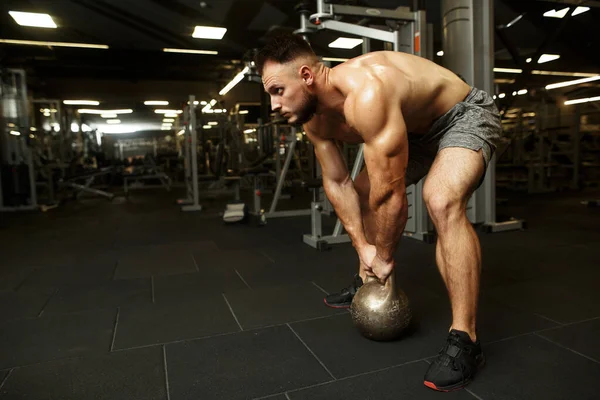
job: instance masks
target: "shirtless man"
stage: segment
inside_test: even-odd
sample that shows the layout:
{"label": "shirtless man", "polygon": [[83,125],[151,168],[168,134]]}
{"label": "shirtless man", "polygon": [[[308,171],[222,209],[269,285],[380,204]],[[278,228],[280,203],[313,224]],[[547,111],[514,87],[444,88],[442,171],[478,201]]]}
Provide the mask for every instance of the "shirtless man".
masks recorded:
{"label": "shirtless man", "polygon": [[[355,58],[330,69],[320,62],[308,43],[300,36],[288,33],[275,34],[255,59],[266,92],[270,95],[272,108],[292,124],[303,124],[321,166],[324,189],[353,244],[360,260],[359,272],[351,286],[338,294],[328,296],[324,302],[333,307],[348,307],[356,290],[367,275],[375,275],[383,282],[393,271],[396,264],[393,257],[407,220],[406,187],[427,175],[423,190],[424,199],[437,233],[436,262],[448,291],[452,307],[452,322],[445,345],[425,374],[424,385],[435,390],[446,391],[462,388],[470,382],[485,361],[476,332],[476,320],[481,264],[481,253],[478,238],[466,214],[466,204],[475,189],[480,185],[501,133],[501,125],[498,111],[489,95],[471,87],[450,71],[420,57],[396,52],[374,52]],[[366,167],[353,182],[336,141],[364,144],[364,159]]]}

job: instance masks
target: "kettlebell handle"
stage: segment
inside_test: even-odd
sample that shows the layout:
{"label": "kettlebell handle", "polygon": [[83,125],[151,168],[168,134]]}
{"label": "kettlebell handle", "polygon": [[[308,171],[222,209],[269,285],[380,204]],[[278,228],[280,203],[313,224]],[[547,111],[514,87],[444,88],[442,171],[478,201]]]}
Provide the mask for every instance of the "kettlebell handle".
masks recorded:
{"label": "kettlebell handle", "polygon": [[392,285],[392,287],[395,287],[395,270],[392,270],[391,274],[388,277],[385,282],[382,283],[380,279],[375,276],[367,275],[364,283],[368,283],[374,281],[384,286]]}

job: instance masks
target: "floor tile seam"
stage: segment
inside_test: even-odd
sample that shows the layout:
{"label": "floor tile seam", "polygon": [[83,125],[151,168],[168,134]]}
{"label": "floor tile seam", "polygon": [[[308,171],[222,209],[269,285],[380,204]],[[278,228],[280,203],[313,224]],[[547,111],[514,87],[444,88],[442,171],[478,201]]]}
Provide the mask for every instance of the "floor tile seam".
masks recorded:
{"label": "floor tile seam", "polygon": [[569,351],[577,355],[599,364],[600,364],[600,361],[597,360],[589,356],[582,353],[562,344],[547,337],[546,337],[539,333],[535,333],[534,335],[558,347]]}
{"label": "floor tile seam", "polygon": [[294,324],[328,318],[334,316],[346,314],[346,311],[339,313],[299,320],[276,324],[256,327],[239,331],[234,331],[215,334],[211,335],[188,338],[165,342],[161,342],[138,346],[123,348],[113,349],[112,352],[117,352],[133,350],[157,346],[170,345],[199,340],[206,340],[219,337],[233,335],[243,332],[250,332],[284,326],[288,324]]}

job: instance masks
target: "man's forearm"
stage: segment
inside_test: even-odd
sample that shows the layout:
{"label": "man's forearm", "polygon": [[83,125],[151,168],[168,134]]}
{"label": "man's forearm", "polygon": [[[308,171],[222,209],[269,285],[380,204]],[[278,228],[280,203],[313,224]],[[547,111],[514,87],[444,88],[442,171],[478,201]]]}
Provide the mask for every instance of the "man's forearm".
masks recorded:
{"label": "man's forearm", "polygon": [[389,262],[393,261],[393,254],[397,247],[405,227],[408,215],[408,206],[405,190],[395,190],[388,195],[380,202],[376,202],[374,209],[377,229],[376,242],[377,256],[384,261]]}
{"label": "man's forearm", "polygon": [[335,181],[324,179],[323,183],[326,193],[336,212],[337,216],[341,221],[355,248],[358,248],[367,244],[364,232],[362,217],[359,198],[351,179],[347,179],[344,183],[339,183]]}

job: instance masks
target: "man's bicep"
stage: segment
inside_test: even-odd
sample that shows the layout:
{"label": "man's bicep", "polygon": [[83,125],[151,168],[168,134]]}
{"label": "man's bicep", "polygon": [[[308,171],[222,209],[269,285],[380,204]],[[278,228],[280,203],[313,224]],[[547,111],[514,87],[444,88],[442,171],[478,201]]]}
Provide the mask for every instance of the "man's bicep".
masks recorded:
{"label": "man's bicep", "polygon": [[345,181],[349,175],[347,166],[338,146],[333,140],[319,138],[309,133],[307,134],[315,150],[315,154],[320,164],[323,177],[340,183]]}

